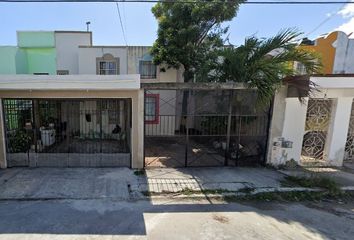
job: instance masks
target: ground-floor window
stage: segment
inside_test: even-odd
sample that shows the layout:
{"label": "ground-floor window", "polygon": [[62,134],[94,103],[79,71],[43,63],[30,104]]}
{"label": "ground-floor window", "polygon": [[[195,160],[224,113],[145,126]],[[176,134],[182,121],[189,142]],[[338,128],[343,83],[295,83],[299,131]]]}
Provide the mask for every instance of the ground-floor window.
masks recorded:
{"label": "ground-floor window", "polygon": [[159,113],[159,94],[146,94],[145,99],[145,123],[152,124],[158,124],[159,122],[159,117],[158,119]]}

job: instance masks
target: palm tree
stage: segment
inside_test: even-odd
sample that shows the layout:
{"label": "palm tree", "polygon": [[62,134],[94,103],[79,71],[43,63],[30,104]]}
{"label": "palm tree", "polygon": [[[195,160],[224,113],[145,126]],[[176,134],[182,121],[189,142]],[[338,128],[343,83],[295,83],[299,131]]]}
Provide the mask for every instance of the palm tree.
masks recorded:
{"label": "palm tree", "polygon": [[[304,96],[309,96],[314,91],[316,91],[316,86],[310,80],[310,75],[314,73],[319,73],[321,69],[321,64],[318,57],[315,53],[307,51],[299,47],[296,41],[300,34],[294,30],[288,29],[278,33],[276,36],[268,39],[259,39],[253,36],[246,39],[244,43],[237,47],[232,46],[222,49],[220,53],[222,60],[214,72],[216,77],[217,81],[231,81],[244,83],[250,88],[256,88],[258,97],[257,102],[262,105],[267,104],[271,101],[276,91],[284,84],[292,85],[299,91],[299,100]],[[304,65],[305,73],[300,73],[294,67],[294,62]]]}

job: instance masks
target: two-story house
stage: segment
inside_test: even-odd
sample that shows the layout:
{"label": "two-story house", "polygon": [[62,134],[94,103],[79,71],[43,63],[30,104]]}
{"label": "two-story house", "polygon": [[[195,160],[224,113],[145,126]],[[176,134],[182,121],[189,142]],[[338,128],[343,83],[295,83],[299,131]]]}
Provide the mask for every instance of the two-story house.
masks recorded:
{"label": "two-story house", "polygon": [[[166,129],[164,125],[169,124],[170,135],[175,132],[175,119],[161,119],[160,114],[175,115],[174,109],[161,102],[164,94],[170,97],[176,92],[167,92],[153,91],[146,93],[144,101],[144,92],[140,88],[140,82],[174,82],[183,80],[181,72],[175,69],[169,69],[154,65],[148,47],[138,46],[93,46],[91,32],[70,31],[19,31],[17,35],[17,46],[0,46],[0,95],[2,107],[0,137],[0,167],[15,166],[124,166],[136,168],[143,168],[143,154],[144,122],[152,128],[145,130],[151,135],[167,134],[160,129]],[[172,101],[168,104],[175,106],[176,101]],[[144,103],[146,116],[144,121]]]}

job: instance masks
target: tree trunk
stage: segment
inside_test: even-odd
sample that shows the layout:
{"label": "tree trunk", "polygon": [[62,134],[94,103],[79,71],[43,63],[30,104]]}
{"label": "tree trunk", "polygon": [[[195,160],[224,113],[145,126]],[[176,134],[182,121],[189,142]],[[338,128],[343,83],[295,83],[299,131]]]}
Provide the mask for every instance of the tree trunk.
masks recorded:
{"label": "tree trunk", "polygon": [[[183,91],[182,106],[182,112],[180,122],[180,132],[182,133],[186,133],[187,129],[187,115],[189,95],[189,91],[187,90],[181,90]],[[185,67],[184,76],[184,82],[191,82],[192,79],[193,81],[193,72],[190,71],[189,68]]]}

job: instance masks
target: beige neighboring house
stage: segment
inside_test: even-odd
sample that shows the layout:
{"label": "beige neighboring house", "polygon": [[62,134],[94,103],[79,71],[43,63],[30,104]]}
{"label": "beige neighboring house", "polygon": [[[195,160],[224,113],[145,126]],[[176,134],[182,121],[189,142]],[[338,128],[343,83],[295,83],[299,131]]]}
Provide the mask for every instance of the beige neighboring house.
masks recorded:
{"label": "beige neighboring house", "polygon": [[[147,90],[145,93],[145,109],[146,113],[145,122],[145,134],[148,136],[159,136],[174,135],[176,130],[178,130],[179,123],[179,119],[176,115],[176,106],[181,99],[176,90],[165,90],[161,91],[157,90]],[[152,56],[148,53],[151,47],[145,46],[128,46],[128,74],[140,74],[141,83],[170,82],[183,82],[183,72],[180,68],[179,70],[165,66],[157,66],[152,63]]]}

